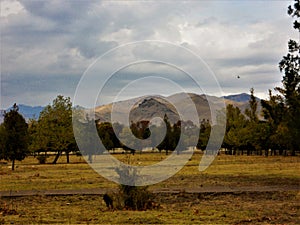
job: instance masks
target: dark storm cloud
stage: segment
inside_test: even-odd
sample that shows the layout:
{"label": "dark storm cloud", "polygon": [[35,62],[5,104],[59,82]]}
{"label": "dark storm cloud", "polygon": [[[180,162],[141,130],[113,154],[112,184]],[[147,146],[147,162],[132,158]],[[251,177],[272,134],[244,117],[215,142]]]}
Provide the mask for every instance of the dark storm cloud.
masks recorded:
{"label": "dark storm cloud", "polygon": [[[23,0],[20,5],[16,0],[4,0],[0,3],[12,8],[19,4],[18,9],[11,9],[11,14],[1,16],[1,91],[3,108],[11,104],[11,100],[18,96],[18,102],[30,102],[34,105],[38,102],[43,102],[48,98],[54,98],[56,92],[64,93],[72,97],[78,81],[84,72],[96,59],[107,51],[119,45],[140,40],[158,40],[167,41],[193,49],[198,49],[203,60],[208,63],[218,79],[225,88],[230,86],[230,93],[243,88],[245,93],[252,85],[267,90],[280,79],[276,78],[272,79],[271,73],[281,75],[277,70],[277,64],[281,57],[286,51],[286,44],[290,34],[291,22],[286,15],[287,2],[278,1],[270,3],[259,1],[241,1],[234,4],[230,1],[214,1],[180,2],[173,3],[167,2],[97,1],[71,0],[63,1],[53,0],[49,1]],[[170,50],[159,54],[169,55],[170,59],[177,59],[182,68],[194,66],[174,52]],[[146,49],[138,49],[132,52],[133,56],[146,55],[151,56],[151,52]],[[180,79],[175,72],[167,71],[172,79],[176,79],[184,85],[189,86],[187,81]],[[144,66],[143,73],[148,74],[155,68],[160,69],[158,65]],[[115,62],[122,61],[122,56],[110,60],[106,66],[113,67]],[[245,80],[242,84],[235,80],[234,74],[242,74]],[[127,76],[134,76],[134,71],[130,71]],[[108,68],[101,68],[104,75]],[[27,99],[32,96],[36,98]]]}
{"label": "dark storm cloud", "polygon": [[20,2],[27,11],[36,16],[54,21],[61,25],[67,25],[72,23],[76,20],[80,19],[82,16],[86,16],[86,12],[92,8],[93,1],[62,1],[53,0],[51,1],[43,1],[29,0],[25,0]]}
{"label": "dark storm cloud", "polygon": [[18,76],[13,77],[7,76],[2,76],[1,81],[3,89],[1,93],[4,96],[9,96],[11,95],[16,96],[29,91],[35,93],[38,98],[39,93],[46,92],[65,92],[66,90],[74,92],[77,84],[80,79],[81,75],[82,74],[70,77],[70,76],[53,75],[50,77],[45,76],[41,76],[37,77],[38,76],[27,75],[23,74]]}

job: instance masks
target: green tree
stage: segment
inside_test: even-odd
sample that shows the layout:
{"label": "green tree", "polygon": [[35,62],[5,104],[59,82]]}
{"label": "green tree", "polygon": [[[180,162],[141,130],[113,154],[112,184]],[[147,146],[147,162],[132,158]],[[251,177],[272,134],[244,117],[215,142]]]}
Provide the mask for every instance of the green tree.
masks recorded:
{"label": "green tree", "polygon": [[73,132],[72,123],[72,104],[69,97],[64,97],[60,95],[53,101],[52,105],[48,105],[41,113],[37,124],[35,128],[34,134],[32,138],[32,145],[35,150],[39,150],[52,151],[57,152],[53,163],[54,165],[63,152],[65,152],[67,159],[67,163],[69,163],[69,153],[72,151],[77,151],[77,147],[74,136]]}
{"label": "green tree", "polygon": [[[289,132],[287,127],[286,118],[286,109],[283,96],[279,95],[273,95],[271,90],[269,90],[269,100],[261,100],[262,110],[262,114],[265,120],[268,127],[268,135],[267,139],[265,143],[267,147],[266,146],[266,150],[270,148],[271,150],[271,155],[276,154],[276,150],[279,150],[279,154],[282,154],[283,150],[288,148],[289,138]],[[267,150],[265,154],[268,154]]]}
{"label": "green tree", "polygon": [[131,130],[135,137],[139,138],[140,139],[147,139],[150,135],[149,125],[149,121],[147,120],[143,120],[135,123],[132,121],[130,127]]}
{"label": "green tree", "polygon": [[183,126],[183,122],[181,121],[176,121],[178,122],[174,124],[172,130],[172,149],[175,150],[176,148],[177,155],[179,155],[181,151],[185,150],[188,143],[186,139],[186,136],[183,136],[182,140],[180,142],[181,130],[181,126]]}
{"label": "green tree", "polygon": [[[121,147],[121,144],[114,131],[114,129],[111,123],[109,122],[102,122],[104,123],[99,123],[97,124],[97,128],[98,134],[102,142],[102,143],[106,150],[112,150],[112,149]],[[118,126],[119,129],[117,130],[123,129]]]}
{"label": "green tree", "polygon": [[276,130],[277,126],[284,120],[285,112],[286,109],[285,106],[283,97],[280,95],[273,95],[271,90],[269,90],[269,100],[261,100],[262,110],[262,114],[265,120],[269,122],[273,130]]}
{"label": "green tree", "polygon": [[[294,156],[297,149],[298,150],[300,143],[300,106],[300,76],[299,72],[300,68],[300,43],[294,40],[289,40],[288,45],[288,53],[279,63],[279,67],[280,71],[284,73],[282,81],[283,87],[281,88],[276,88],[285,98],[287,122],[289,132],[287,133],[291,136],[287,139],[291,140],[290,147]],[[293,5],[288,6],[288,14],[293,17],[297,17],[294,23],[294,30],[295,28],[300,36],[300,24],[297,19],[300,17],[300,4],[299,0],[295,0]]]}
{"label": "green tree", "polygon": [[250,90],[250,97],[249,104],[249,108],[247,108],[246,107],[245,114],[248,118],[250,122],[256,123],[258,122],[257,109],[257,104],[256,97],[254,95],[254,90],[252,87]]}
{"label": "green tree", "polygon": [[76,141],[82,155],[87,156],[88,156],[88,160],[91,164],[93,161],[93,155],[102,154],[105,148],[101,146],[98,134],[97,135],[96,125],[96,121],[92,118],[90,118],[88,113],[84,109],[78,108],[74,108],[73,111],[73,131],[75,136],[76,134]]}
{"label": "green tree", "polygon": [[254,95],[254,89],[252,88],[251,87],[250,92],[249,107],[245,109],[245,114],[247,118],[247,120],[246,129],[242,130],[243,135],[241,135],[241,139],[244,139],[244,143],[246,148],[247,148],[247,155],[250,155],[255,149],[256,151],[261,150],[260,136],[265,134],[261,133],[260,132],[260,128],[261,128],[257,113],[257,106],[258,104],[255,96]]}
{"label": "green tree", "polygon": [[247,122],[245,116],[238,107],[234,107],[233,105],[229,104],[226,108],[226,131],[223,143],[223,147],[230,151],[226,153],[232,154],[236,154],[237,149],[238,150],[242,150],[244,149],[246,144],[245,145],[244,133],[246,132]]}
{"label": "green tree", "polygon": [[12,171],[15,167],[15,160],[21,161],[30,153],[28,149],[29,136],[28,133],[28,126],[24,118],[18,111],[18,105],[14,104],[12,109],[8,112],[4,114],[4,121],[1,130],[1,139],[0,143],[1,147],[0,159],[3,159],[12,161]]}
{"label": "green tree", "polygon": [[172,126],[167,115],[165,113],[164,117],[164,121],[166,128],[166,134],[163,140],[157,147],[160,151],[164,149],[166,151],[166,155],[168,155],[170,149],[172,152],[176,147],[177,143],[175,143],[174,138],[172,133],[173,131]]}
{"label": "green tree", "polygon": [[135,154],[135,149],[136,151],[139,147],[136,142],[136,138],[133,134],[131,128],[127,127],[123,127],[120,133],[120,144],[124,150],[130,150],[132,154]]}
{"label": "green tree", "polygon": [[0,159],[3,159],[4,157],[5,148],[6,138],[5,128],[3,123],[1,124],[0,125]]}
{"label": "green tree", "polygon": [[211,125],[208,119],[207,120],[203,119],[200,124],[200,132],[198,141],[197,146],[198,150],[199,149],[205,150],[208,143],[209,137],[210,137],[211,129]]}

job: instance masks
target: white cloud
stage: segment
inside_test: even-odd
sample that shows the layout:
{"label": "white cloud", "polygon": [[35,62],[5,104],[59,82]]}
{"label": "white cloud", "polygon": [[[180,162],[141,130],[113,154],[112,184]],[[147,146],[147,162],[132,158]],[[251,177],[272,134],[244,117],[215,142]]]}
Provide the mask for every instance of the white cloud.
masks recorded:
{"label": "white cloud", "polygon": [[[20,2],[13,0],[9,1],[5,0],[1,2],[1,60],[2,108],[11,105],[11,99],[18,99],[18,102],[32,102],[32,105],[45,101],[50,102],[49,95],[55,97],[55,92],[60,92],[72,97],[77,82],[84,71],[95,59],[107,51],[121,44],[144,40],[157,40],[166,41],[192,49],[206,61],[215,73],[221,85],[227,93],[247,92],[251,86],[257,89],[256,93],[262,93],[280,81],[280,74],[277,69],[277,63],[287,51],[286,45],[289,38],[296,36],[292,28],[292,21],[286,14],[287,2],[277,1],[272,3],[260,1],[233,1],[213,1],[181,2],[149,2],[119,1],[115,2],[107,1],[37,1],[25,0]],[[183,69],[194,66],[171,49],[161,52],[157,48],[158,53],[173,60],[177,60]],[[142,49],[136,49],[130,53],[133,59],[141,55],[147,55],[151,58],[152,50]],[[148,65],[143,67],[144,73],[160,70],[159,66],[154,68]],[[113,67],[116,60],[124,60],[121,55],[105,64],[108,68]],[[16,80],[23,81],[29,88],[15,88],[17,84]],[[246,82],[238,83],[235,79],[235,74],[240,74]],[[59,79],[63,84],[56,87],[55,79]],[[40,100],[28,96],[39,96]],[[101,68],[104,74],[107,68]],[[34,94],[39,91],[39,95]]]}
{"label": "white cloud", "polygon": [[9,16],[13,14],[17,14],[25,8],[17,1],[15,0],[2,0],[0,3],[0,17],[2,17],[1,20],[4,20],[4,18]]}

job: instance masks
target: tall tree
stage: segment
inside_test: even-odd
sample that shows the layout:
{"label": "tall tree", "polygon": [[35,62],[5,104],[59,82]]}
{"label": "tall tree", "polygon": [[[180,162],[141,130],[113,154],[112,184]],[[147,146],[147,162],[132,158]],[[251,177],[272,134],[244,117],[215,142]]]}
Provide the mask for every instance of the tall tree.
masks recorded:
{"label": "tall tree", "polygon": [[255,96],[254,95],[254,90],[252,87],[250,90],[250,97],[249,104],[249,108],[246,108],[245,113],[245,115],[249,118],[250,122],[256,123],[257,121],[258,123],[257,108],[257,101]]}
{"label": "tall tree", "polygon": [[73,132],[72,123],[72,104],[69,97],[64,97],[60,95],[53,101],[52,105],[48,105],[40,114],[35,134],[33,138],[33,143],[36,147],[35,146],[36,150],[42,149],[56,152],[56,156],[53,162],[54,165],[63,152],[65,152],[67,157],[67,163],[69,163],[69,152],[77,150],[77,146],[75,140]]}
{"label": "tall tree", "polygon": [[28,126],[24,118],[18,111],[18,105],[14,104],[12,109],[8,112],[4,114],[4,120],[3,124],[0,144],[1,149],[0,158],[12,161],[12,171],[15,167],[15,160],[21,161],[30,153],[28,149],[28,143],[29,139],[28,132]]}
{"label": "tall tree", "polygon": [[0,159],[3,159],[4,157],[5,150],[6,136],[5,128],[3,124],[4,123],[0,124]]}
{"label": "tall tree", "polygon": [[[290,147],[294,156],[295,152],[300,145],[300,108],[300,73],[299,75],[300,67],[300,46],[299,41],[289,40],[288,45],[288,54],[280,61],[279,66],[280,71],[284,73],[282,81],[283,87],[276,89],[285,97],[285,101],[287,110],[287,121],[290,138],[289,139],[291,140]],[[300,24],[298,20],[300,16],[300,0],[295,0],[293,5],[288,6],[288,14],[293,17],[297,17],[294,23],[294,28],[300,36]]]}
{"label": "tall tree", "polygon": [[207,119],[208,120],[203,119],[200,124],[200,130],[199,137],[197,145],[197,148],[200,149],[205,150],[208,143],[209,137],[210,137],[211,129],[211,125],[209,120]]}
{"label": "tall tree", "polygon": [[76,138],[76,141],[82,155],[87,156],[88,156],[88,160],[91,164],[93,161],[93,155],[95,155],[103,153],[104,149],[101,147],[99,137],[96,130],[96,125],[97,125],[96,121],[92,118],[90,118],[89,114],[83,109],[79,108],[75,108],[73,111],[73,131]]}
{"label": "tall tree", "polygon": [[166,151],[166,155],[168,155],[169,151],[170,150],[174,150],[174,144],[172,134],[172,126],[167,115],[165,113],[164,117],[164,121],[166,128],[166,134],[163,140],[157,147],[160,151],[164,149]]}
{"label": "tall tree", "polygon": [[112,149],[117,148],[121,147],[121,144],[118,138],[117,137],[112,124],[109,122],[105,122],[97,124],[97,128],[98,134],[102,142],[102,143],[106,150],[114,150]]}
{"label": "tall tree", "polygon": [[[268,124],[269,130],[268,136],[265,144],[271,149],[271,154],[276,154],[276,150],[279,150],[279,154],[282,154],[283,150],[288,148],[289,137],[287,129],[286,114],[286,108],[284,103],[284,99],[282,95],[273,95],[271,90],[269,90],[269,100],[261,100],[262,110],[262,114],[267,124]],[[268,152],[265,153],[268,154]]]}
{"label": "tall tree", "polygon": [[260,139],[261,135],[260,130],[260,124],[257,113],[257,106],[258,104],[255,96],[254,95],[254,89],[252,88],[251,87],[250,92],[249,107],[245,109],[245,114],[247,117],[247,126],[245,130],[243,130],[244,134],[241,138],[244,139],[244,143],[246,148],[247,148],[247,155],[251,154],[253,150],[261,150]]}
{"label": "tall tree", "polygon": [[237,149],[238,150],[242,150],[245,146],[243,135],[247,126],[247,121],[244,115],[238,107],[234,107],[233,105],[229,104],[226,108],[226,131],[223,143],[223,147],[229,150],[229,154],[236,154]]}

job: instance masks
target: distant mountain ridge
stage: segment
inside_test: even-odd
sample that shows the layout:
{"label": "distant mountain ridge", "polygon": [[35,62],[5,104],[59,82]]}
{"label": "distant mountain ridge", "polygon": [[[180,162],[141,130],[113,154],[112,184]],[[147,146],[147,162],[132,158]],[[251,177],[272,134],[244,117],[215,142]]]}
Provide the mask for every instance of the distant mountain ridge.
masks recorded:
{"label": "distant mountain ridge", "polygon": [[[40,114],[40,112],[46,107],[40,106],[30,106],[22,104],[20,104],[18,105],[19,109],[19,113],[27,120],[32,119],[38,119]],[[13,108],[11,107],[9,108],[4,110],[0,110],[1,115],[0,116],[0,120],[2,123],[4,113],[5,111],[8,112]]]}
{"label": "distant mountain ridge", "polygon": [[[231,104],[240,108],[243,113],[249,104],[250,95],[243,93],[239,95],[219,97],[204,95],[200,95],[192,93],[178,93],[167,97],[159,96],[146,96],[117,102],[105,105],[99,106],[95,108],[95,119],[99,120],[99,122],[118,122],[124,124],[129,121],[135,122],[143,120],[150,120],[155,117],[163,118],[166,114],[172,123],[177,122],[180,118],[175,108],[171,103],[176,104],[179,108],[184,109],[185,113],[189,118],[193,118],[193,109],[196,108],[198,115],[197,120],[209,119],[212,123],[211,116],[211,109],[219,110],[225,105]],[[111,120],[111,111],[114,106],[114,121]],[[261,110],[260,101],[258,101],[258,114]],[[189,104],[191,99],[194,104]]]}
{"label": "distant mountain ridge", "polygon": [[[251,95],[250,95],[246,93],[242,93],[240,94],[235,94],[231,95],[223,96],[223,98],[237,102],[248,102],[250,99]],[[256,97],[256,100],[259,101],[260,101],[260,99]]]}
{"label": "distant mountain ridge", "polygon": [[[115,115],[114,119],[124,124],[124,118],[128,120],[128,113],[125,112],[128,106],[133,106],[130,112],[129,117],[130,121],[149,120],[154,117],[158,117],[163,118],[164,114],[166,114],[172,122],[176,122],[179,118],[176,109],[171,103],[172,102],[178,104],[188,112],[192,111],[187,100],[187,94],[192,101],[193,101],[198,113],[200,119],[210,119],[211,115],[210,108],[219,105],[224,99],[226,105],[231,104],[240,108],[242,112],[249,106],[248,102],[250,98],[250,95],[245,93],[231,95],[219,97],[204,95],[200,95],[193,93],[179,93],[166,97],[157,95],[153,96],[144,96],[126,100],[95,107],[95,117],[101,121],[111,121],[111,112],[113,105],[118,106],[116,111],[114,111]],[[34,118],[38,119],[41,111],[46,107],[40,106],[31,106],[20,104],[19,106],[19,111],[24,117],[27,120]],[[5,110],[0,110],[0,122],[2,122],[4,111],[9,111],[11,107]],[[259,97],[258,99],[258,112],[261,109]]]}

